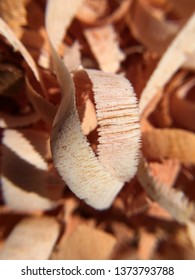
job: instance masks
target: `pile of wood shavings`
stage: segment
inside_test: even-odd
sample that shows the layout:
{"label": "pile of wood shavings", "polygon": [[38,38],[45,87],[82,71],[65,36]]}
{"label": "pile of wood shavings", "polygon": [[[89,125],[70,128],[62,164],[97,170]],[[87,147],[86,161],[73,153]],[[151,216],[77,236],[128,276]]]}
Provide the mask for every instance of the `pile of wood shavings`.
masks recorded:
{"label": "pile of wood shavings", "polygon": [[[50,147],[50,138],[52,123],[61,99],[59,84],[53,72],[53,67],[45,22],[47,1],[25,0],[15,1],[5,0],[0,2],[0,74],[1,179],[0,230],[0,259],[154,259],[195,259],[195,254],[194,193],[195,159],[195,107],[194,103],[195,77],[195,48],[194,44],[195,24],[195,4],[193,0],[153,0],[93,1],[89,0],[55,1],[54,16],[60,10],[64,10],[64,22],[60,17],[50,21],[49,28],[56,30],[55,47],[71,74],[82,68],[89,68],[118,74],[127,78],[132,84],[138,99],[141,117],[141,149],[142,155],[136,176],[124,186],[109,209],[101,211],[95,210],[76,197],[65,184],[54,167]],[[97,124],[94,101],[90,83],[83,82],[82,77],[75,75],[77,109],[82,123],[82,129],[95,153],[97,149]],[[14,36],[10,35],[10,29],[14,31]],[[23,50],[23,45],[31,56]]]}

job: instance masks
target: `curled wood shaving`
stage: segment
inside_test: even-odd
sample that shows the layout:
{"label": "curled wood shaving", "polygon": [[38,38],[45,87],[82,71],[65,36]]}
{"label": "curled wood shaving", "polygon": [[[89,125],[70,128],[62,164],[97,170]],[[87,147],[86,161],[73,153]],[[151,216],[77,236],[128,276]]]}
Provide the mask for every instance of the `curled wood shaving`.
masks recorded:
{"label": "curled wood shaving", "polygon": [[53,254],[53,259],[74,260],[94,260],[107,259],[112,250],[116,243],[116,238],[110,234],[104,232],[100,230],[91,228],[83,225],[81,225],[68,237],[61,242],[60,248],[57,252]]}
{"label": "curled wood shaving", "polygon": [[137,0],[139,1],[134,1],[134,5],[133,5],[131,10],[127,17],[127,22],[129,27],[136,39],[143,43],[143,45],[150,49],[152,51],[162,54],[175,36],[179,30],[179,25],[174,22],[175,21],[166,20],[163,12],[155,8],[151,5],[145,0]]}
{"label": "curled wood shaving", "polygon": [[185,224],[190,221],[190,220],[194,215],[195,211],[195,207],[194,204],[188,201],[183,192],[174,190],[173,188],[167,188],[167,186],[163,184],[157,182],[153,176],[151,174],[147,164],[143,157],[140,161],[138,168],[137,176],[140,183],[146,191],[150,197],[158,203],[170,213],[175,219],[181,223]]}
{"label": "curled wood shaving", "polygon": [[72,21],[76,13],[79,9],[81,6],[83,2],[83,0],[60,0],[52,1],[54,0],[49,0],[47,3],[46,18],[47,16],[47,29],[49,37],[53,44],[54,48],[58,49],[68,28]]}
{"label": "curled wood shaving", "polygon": [[[75,92],[72,79],[68,71],[63,63],[59,58],[53,45],[51,44],[51,49],[55,71],[62,91],[62,100],[55,118],[52,131],[51,142],[51,147],[54,163],[57,168],[60,175],[70,188],[79,198],[84,199],[86,203],[98,209],[103,209],[108,208],[124,184],[124,181],[120,181],[115,177],[110,174],[95,156],[87,140],[83,134],[75,103]],[[102,75],[102,83],[103,87],[102,91],[107,90],[106,83],[107,79],[111,80],[111,76],[119,81],[121,96],[128,90],[128,99],[130,103],[133,95],[131,86],[123,77],[112,74],[103,74],[99,73],[100,77]],[[46,28],[48,31],[49,37],[50,35],[48,21],[51,19],[47,12],[46,19]],[[133,121],[138,121],[135,117],[135,110],[132,108]],[[129,162],[128,157],[126,159],[129,170],[132,166]],[[114,90],[111,83],[110,88],[110,93]],[[116,161],[119,169],[122,163],[119,164],[117,158]],[[120,139],[120,131],[117,129],[119,137],[116,141]],[[54,38],[50,37],[51,43],[53,43]],[[124,88],[122,92],[122,84],[124,84]],[[118,101],[118,98],[116,98],[115,105]],[[134,147],[137,151],[138,146]],[[128,113],[132,111],[127,109]],[[124,121],[125,117],[120,120]],[[123,112],[121,116],[125,116]],[[138,127],[136,123],[134,127]]]}
{"label": "curled wood shaving", "polygon": [[[141,95],[139,104],[140,110],[141,115],[154,98],[156,94],[161,92],[161,90],[176,71],[185,63],[188,58],[188,56],[192,55],[195,51],[195,42],[194,38],[195,28],[195,14],[193,14],[181,31],[173,41],[163,56],[148,82]],[[145,115],[149,115],[154,106],[153,107],[149,107]],[[161,93],[155,103],[155,105],[160,98],[162,93]]]}
{"label": "curled wood shaving", "polygon": [[46,131],[30,129],[24,128],[26,129],[18,129],[17,131],[23,135],[23,137],[27,139],[34,148],[41,156],[46,161],[49,157],[50,159],[50,152],[49,137],[49,133],[46,132]]}
{"label": "curled wood shaving", "polygon": [[47,170],[47,164],[40,154],[39,154],[25,137],[19,131],[15,130],[8,129],[4,131],[2,143],[11,150],[15,153],[21,158],[34,166],[42,170]]}
{"label": "curled wood shaving", "polygon": [[[167,159],[169,160],[164,160],[161,162],[151,162],[147,164],[147,166],[149,170],[149,172],[152,177],[154,182],[167,188],[168,189],[173,188],[176,181],[181,170],[181,164],[177,161],[179,160]],[[155,202],[153,202],[148,210],[148,214],[163,219],[161,218],[168,219],[173,219],[172,215],[163,208],[159,207],[161,206]],[[156,196],[158,196],[158,194],[156,192]],[[158,192],[158,189],[155,191]]]}
{"label": "curled wood shaving", "polygon": [[8,237],[4,245],[0,251],[0,259],[3,260],[44,260],[48,259],[57,240],[59,233],[59,226],[55,219],[50,217],[44,217],[40,218],[27,218],[18,223],[11,233]]}
{"label": "curled wood shaving", "polygon": [[[56,72],[63,91],[62,101],[58,112],[54,122],[54,126],[52,132],[52,140],[51,145],[54,163],[63,179],[65,180],[73,192],[77,194],[77,196],[85,200],[90,205],[98,209],[108,208],[117,194],[123,186],[123,182],[119,181],[109,173],[106,170],[100,163],[94,154],[82,132],[79,119],[74,102],[74,89],[71,80],[65,82],[64,77],[71,78],[66,72],[63,64],[54,56],[56,60],[57,66]],[[129,84],[128,90],[130,99],[131,93],[131,88]],[[123,77],[119,77],[124,84],[126,85],[125,79]],[[69,87],[65,92],[65,88],[69,83]],[[132,165],[128,165],[130,174],[130,169]],[[105,81],[107,77],[105,72]],[[135,162],[133,158],[131,162]],[[118,168],[120,168],[120,162]],[[66,100],[67,97],[68,103]]]}
{"label": "curled wood shaving", "polygon": [[[66,97],[67,92],[64,92],[62,102],[56,118],[55,119],[55,125],[52,134],[52,142],[51,144],[54,162],[59,172],[70,188],[74,192],[81,198],[82,198],[89,204],[96,208],[108,208],[116,195],[122,187],[123,183],[112,177],[101,165],[98,160],[94,155],[81,130],[80,123],[75,106],[71,101],[67,102],[70,104],[66,111],[68,111],[64,117],[65,112],[64,107],[67,106]],[[67,76],[67,74],[63,69],[64,67],[62,63],[58,65],[59,74],[63,77]],[[74,99],[74,90],[69,98]],[[63,80],[58,79],[62,84],[64,77]],[[71,86],[68,92],[72,91]],[[59,66],[63,68],[59,69]],[[69,112],[71,108],[72,112]],[[109,188],[105,188],[106,185]]]}
{"label": "curled wood shaving", "polygon": [[98,129],[99,135],[98,154],[100,162],[109,173],[114,177],[121,181],[126,182],[130,180],[135,174],[138,162],[138,154],[140,143],[139,141],[140,137],[140,133],[139,114],[137,106],[137,100],[133,90],[128,80],[118,75],[109,74],[94,70],[86,70],[87,74],[92,82],[92,88],[96,105],[97,120],[100,128]]}
{"label": "curled wood shaving", "polygon": [[148,159],[155,159],[170,158],[177,159],[183,163],[191,164],[195,164],[195,135],[190,132],[178,129],[154,129],[143,133],[142,144],[143,142],[143,152],[144,156]]}
{"label": "curled wood shaving", "polygon": [[[21,189],[21,186],[17,185],[11,181],[3,175],[1,175],[2,196],[5,203],[9,208],[19,212],[23,212],[27,213],[37,211],[42,211],[49,210],[54,208],[59,204],[56,202],[52,201],[47,198],[45,198],[34,192],[30,192],[27,190]],[[42,184],[41,188],[43,188],[44,184]],[[40,181],[39,183],[44,183]]]}
{"label": "curled wood shaving", "polygon": [[117,41],[117,37],[114,29],[112,25],[105,25],[105,26],[87,29],[83,32],[89,44],[91,49],[99,64],[101,70],[109,72],[116,72],[118,71],[120,66],[120,62],[124,59],[124,55],[122,51],[120,50],[119,45]]}
{"label": "curled wood shaving", "polygon": [[178,125],[180,125],[184,128],[191,130],[195,133],[195,123],[194,119],[195,113],[195,104],[192,102],[186,99],[186,97],[188,93],[191,89],[195,87],[195,79],[194,79],[192,80],[191,80],[185,84],[177,91],[173,94],[172,95],[170,101],[170,107],[171,115]]}
{"label": "curled wood shaving", "polygon": [[[1,163],[1,176],[2,198],[8,207],[17,211],[30,212],[37,210],[41,210],[51,209],[57,206],[56,202],[49,200],[54,198],[49,191],[49,175],[51,178],[51,174],[48,171],[47,164],[45,160],[50,157],[49,152],[49,136],[45,133],[33,130],[25,129],[20,131],[10,130],[5,130],[3,134],[3,141]],[[54,188],[58,197],[59,194],[59,187]],[[11,146],[14,142],[14,147]]]}

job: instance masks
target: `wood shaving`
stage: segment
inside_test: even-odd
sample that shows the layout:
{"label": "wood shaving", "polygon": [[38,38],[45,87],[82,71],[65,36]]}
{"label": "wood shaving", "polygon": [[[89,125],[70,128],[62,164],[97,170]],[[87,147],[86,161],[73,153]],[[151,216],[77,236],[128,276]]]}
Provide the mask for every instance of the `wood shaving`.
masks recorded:
{"label": "wood shaving", "polygon": [[34,148],[30,143],[19,131],[15,130],[8,129],[4,131],[3,140],[3,144],[15,153],[21,158],[36,167],[42,170],[47,170],[47,164],[43,158],[41,156]]}
{"label": "wood shaving", "polygon": [[[139,114],[137,106],[137,101],[133,89],[127,80],[123,77],[93,70],[86,70],[87,74],[92,82],[92,88],[94,92],[94,97],[96,105],[97,119],[99,126],[98,130],[99,134],[98,154],[100,162],[109,173],[120,181],[127,182],[134,176],[138,162],[139,154],[138,154],[140,143],[139,144],[140,135]],[[128,150],[130,154],[126,154]],[[114,154],[114,160],[112,159]]]}
{"label": "wood shaving", "polygon": [[[148,105],[158,92],[165,86],[168,81],[172,76],[185,62],[188,56],[189,55],[195,52],[195,44],[193,39],[193,35],[195,30],[195,13],[192,16],[172,43],[171,44],[162,58],[158,65],[147,84],[142,93],[139,105],[141,114],[145,110]],[[151,108],[147,113],[148,116],[150,111],[151,113]]]}
{"label": "wood shaving", "polygon": [[81,64],[81,59],[80,46],[78,42],[76,40],[72,46],[67,48],[65,51],[63,59],[66,66],[70,72],[74,72],[74,71],[78,70],[82,63]]}
{"label": "wood shaving", "polygon": [[180,191],[175,191],[174,189],[170,189],[165,185],[157,182],[155,178],[151,175],[150,171],[147,168],[147,164],[144,159],[142,159],[138,168],[138,174],[137,172],[138,179],[141,184],[146,190],[150,197],[156,201],[171,214],[177,220],[181,223],[185,224],[190,221],[194,215],[195,211],[194,209],[195,205],[194,204],[189,202],[185,195]]}
{"label": "wood shaving", "polygon": [[[143,133],[142,144],[143,142],[143,152],[146,158],[151,159],[172,158],[177,159],[183,163],[194,164],[195,162],[195,135],[190,132],[178,129],[154,129],[154,130]],[[157,143],[154,146],[153,143]],[[163,145],[160,144],[163,143]]]}
{"label": "wood shaving", "polygon": [[47,24],[47,30],[49,37],[53,44],[54,48],[58,48],[63,39],[64,36],[76,13],[79,9],[81,6],[83,2],[83,0],[72,0],[71,2],[67,0],[57,0],[55,1],[49,0],[47,6],[46,16]]}
{"label": "wood shaving", "polygon": [[[91,259],[129,260],[136,259],[158,260],[173,259],[195,259],[194,247],[195,193],[194,188],[195,172],[194,129],[195,27],[194,0],[120,0],[38,1],[27,0],[13,1],[0,1],[0,76],[0,159],[1,175],[0,198],[0,259]],[[140,100],[139,107],[136,100]]]}
{"label": "wood shaving", "polygon": [[[50,210],[54,208],[58,205],[58,203],[43,197],[39,195],[35,192],[30,192],[21,188],[21,187],[15,184],[7,178],[3,176],[1,176],[2,192],[3,198],[6,204],[9,208],[18,212],[28,213],[32,213],[36,211],[41,211]],[[44,183],[40,181],[39,181],[39,183]]]}
{"label": "wood shaving", "polygon": [[[179,30],[180,25],[170,20],[165,20],[165,15],[157,9],[150,5],[149,5],[148,1],[144,0],[137,0],[139,1],[134,1],[134,5],[131,11],[127,17],[127,21],[130,29],[135,37],[145,46],[149,49],[158,53],[162,53],[164,52]],[[140,18],[142,19],[140,22]]]}
{"label": "wood shaving", "polygon": [[112,25],[106,25],[106,26],[87,29],[84,32],[84,34],[90,46],[90,47],[98,62],[101,70],[107,72],[116,72],[119,70],[120,66],[120,62],[124,59],[124,55],[122,51],[120,50],[116,34]]}
{"label": "wood shaving", "polygon": [[54,246],[59,234],[59,226],[54,218],[46,217],[40,218],[27,218],[20,222],[14,229],[9,236],[4,246],[0,251],[0,259],[9,260],[41,260],[48,259]]}
{"label": "wood shaving", "polygon": [[[116,239],[110,234],[107,234],[97,229],[93,229],[89,227],[82,225],[77,228],[74,233],[62,242],[60,251],[56,252],[53,257],[54,259],[73,260],[96,260],[107,259],[113,248],[116,243]],[[93,245],[93,252],[90,250]]]}
{"label": "wood shaving", "polygon": [[87,135],[92,131],[97,128],[98,123],[97,122],[96,112],[95,109],[94,104],[90,101],[92,100],[88,99],[87,100],[85,104],[85,108],[84,115],[81,126],[83,131],[84,135]]}

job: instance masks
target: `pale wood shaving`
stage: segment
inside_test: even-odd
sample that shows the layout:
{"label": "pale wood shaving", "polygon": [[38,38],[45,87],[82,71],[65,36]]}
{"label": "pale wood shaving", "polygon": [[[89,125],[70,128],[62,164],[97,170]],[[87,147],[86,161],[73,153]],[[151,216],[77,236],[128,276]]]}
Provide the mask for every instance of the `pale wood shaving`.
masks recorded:
{"label": "pale wood shaving", "polygon": [[57,240],[59,233],[59,226],[55,219],[50,217],[43,217],[41,218],[27,218],[21,221],[13,230],[7,239],[4,245],[0,251],[0,259],[3,260],[44,260],[48,259],[55,244]]}
{"label": "pale wood shaving", "polygon": [[139,115],[136,96],[135,96],[134,91],[128,80],[118,75],[111,74],[93,70],[86,70],[87,73],[92,83],[92,88],[94,92],[94,97],[96,105],[97,120],[99,125],[98,131],[99,135],[98,154],[100,162],[109,173],[114,177],[123,182],[128,181],[133,177],[136,171],[138,162],[138,153],[140,145],[140,132]]}
{"label": "pale wood shaving", "polygon": [[181,170],[181,164],[177,161],[179,160],[168,159],[170,160],[163,160],[163,162],[152,162],[148,163],[149,168],[152,176],[160,183],[162,184],[162,183],[169,187],[173,187],[176,181],[178,175]]}
{"label": "pale wood shaving", "polygon": [[[55,51],[51,45],[56,72],[62,91],[62,101],[54,121],[54,124],[51,137],[51,147],[54,164],[57,168],[59,173],[66,182],[72,191],[77,194],[78,197],[85,200],[85,202],[96,208],[100,209],[109,207],[116,195],[122,187],[123,183],[118,181],[105,171],[94,154],[82,132],[79,117],[75,106],[73,82],[70,75]],[[106,184],[109,188],[104,188]],[[72,143],[70,145],[66,143]]]}
{"label": "pale wood shaving", "polygon": [[168,211],[163,208],[156,202],[152,202],[149,209],[148,208],[147,214],[152,217],[156,217],[162,219],[170,221],[173,221],[174,219],[174,218]]}
{"label": "pale wood shaving", "polygon": [[45,69],[50,69],[50,57],[49,53],[44,46],[41,49],[40,54],[38,60],[38,65]]}
{"label": "pale wood shaving", "polygon": [[37,130],[32,129],[28,128],[30,129],[24,128],[26,129],[19,129],[18,131],[23,134],[23,135],[32,145],[36,151],[38,151],[41,156],[46,160],[51,157],[50,156],[50,136],[48,132],[36,129]]}
{"label": "pale wood shaving", "polygon": [[138,169],[137,176],[139,181],[142,186],[146,191],[151,198],[157,202],[164,208],[179,222],[185,224],[194,216],[195,211],[195,207],[193,203],[189,202],[183,192],[174,190],[173,188],[169,188],[164,184],[158,183],[154,177],[151,174],[148,168],[146,161],[142,158],[138,167]]}
{"label": "pale wood shaving", "polygon": [[[51,144],[53,159],[55,165],[59,173],[72,191],[80,198],[85,200],[86,203],[98,209],[108,208],[111,204],[116,195],[120,190],[124,184],[111,176],[100,164],[86,140],[82,132],[77,112],[72,110],[71,115],[64,119],[63,126],[59,121],[53,129],[51,139]],[[63,107],[61,107],[61,112],[60,113],[64,115]]]}
{"label": "pale wood shaving", "polygon": [[[54,126],[52,132],[51,145],[54,163],[63,179],[65,180],[72,191],[76,193],[78,197],[84,199],[87,203],[96,208],[101,209],[109,207],[116,195],[122,187],[124,181],[120,181],[115,177],[114,177],[103,167],[95,156],[81,130],[80,122],[78,116],[75,106],[74,95],[74,90],[71,78],[69,74],[53,49],[52,50],[54,59],[56,66],[56,71],[63,95],[62,102],[54,122]],[[119,76],[119,78],[126,88],[126,81],[123,77]],[[127,89],[131,92],[131,86]],[[118,162],[118,168],[120,168],[120,164]],[[129,169],[132,167],[129,163]],[[67,143],[71,143],[71,145],[67,145]],[[109,187],[105,189],[105,185]]]}
{"label": "pale wood shaving", "polygon": [[[101,209],[109,207],[116,195],[122,187],[124,181],[118,181],[117,177],[113,177],[100,163],[94,154],[82,132],[80,123],[75,105],[74,89],[73,82],[68,72],[63,63],[59,59],[55,50],[51,44],[52,53],[55,69],[62,92],[62,100],[57,114],[55,118],[52,132],[51,145],[54,163],[63,179],[66,181],[71,190],[77,194],[77,196],[83,199],[89,204],[96,208]],[[46,21],[47,31],[50,27],[48,24],[49,18],[47,12]],[[119,77],[126,88],[126,81],[123,77]],[[51,42],[55,44],[55,39],[51,37]],[[105,184],[109,187],[105,189]],[[71,145],[67,145],[67,143],[71,143]],[[132,165],[129,164],[130,169]],[[129,89],[131,92],[131,87]]]}
{"label": "pale wood shaving", "polygon": [[80,46],[78,41],[75,41],[73,45],[71,47],[67,47],[65,51],[63,59],[66,66],[69,71],[72,72],[78,70],[78,69],[82,64],[81,59]]}
{"label": "pale wood shaving", "polygon": [[[57,206],[56,202],[49,200],[58,197],[61,192],[60,187],[55,185],[55,196],[53,197],[50,191],[49,185],[54,187],[54,183],[48,183],[51,178],[52,174],[48,172],[48,169],[46,159],[50,159],[49,135],[44,132],[30,129],[25,129],[21,130],[4,130],[3,135],[3,141],[1,161],[1,177],[2,197],[5,203],[10,209],[14,209],[16,211],[30,212],[35,211],[41,211],[51,209]],[[29,178],[33,178],[33,180],[29,180]]]}
{"label": "pale wood shaving", "polygon": [[[55,242],[50,239],[46,250],[47,256],[39,238],[31,237],[40,228],[38,223],[31,231],[30,244],[27,236],[16,239],[18,251],[13,257],[20,260],[23,241],[30,246],[30,254],[48,259],[152,259],[194,259],[195,236],[194,171],[194,134],[189,132],[194,131],[194,72],[195,68],[194,23],[187,23],[187,34],[175,39],[178,44],[167,45],[194,12],[195,0],[102,0],[54,1],[50,0],[51,9],[46,7],[48,1],[20,0],[16,3],[25,3],[27,24],[23,28],[22,19],[16,20],[24,5],[15,7],[16,0],[0,1],[0,14],[2,5],[13,2],[10,11],[4,12],[17,34],[17,26],[22,34],[22,51],[14,34],[3,30],[0,35],[6,33],[6,38],[1,37],[0,58],[1,77],[0,82],[0,124],[3,128],[0,134],[1,143],[0,240],[0,259],[2,251],[4,256],[7,238],[11,232],[24,217],[55,217],[62,226],[57,232]],[[83,32],[90,30],[101,29],[108,26],[114,27],[115,42],[118,49],[124,51],[124,63],[118,62],[118,75],[96,70],[84,70],[84,68],[100,69],[100,64]],[[129,178],[137,172],[140,131],[139,127],[132,129],[136,144],[131,141],[129,127],[135,123],[139,126],[139,116],[137,103],[133,91],[125,76],[131,81],[139,98],[150,76],[153,70],[155,78],[147,94],[153,93],[150,99],[141,105],[142,150],[148,161],[141,159],[136,178]],[[14,137],[7,147],[2,142],[5,132],[16,125],[25,127],[17,131],[20,135],[20,150],[9,149],[15,144]],[[42,168],[37,168],[36,163],[24,161],[23,140],[31,149]],[[24,57],[28,51],[40,67],[34,75],[30,59]],[[53,28],[53,35],[49,39],[44,23],[45,14],[47,27]],[[52,231],[54,225],[50,222],[40,236]],[[160,71],[156,64],[167,47],[168,56],[162,56]],[[126,166],[133,162],[133,152],[137,156],[133,169]],[[8,24],[0,22],[0,30],[5,27],[9,30]],[[84,199],[93,209],[78,199]],[[52,156],[49,146],[51,132],[51,138]],[[12,258],[12,242],[11,247],[9,258]],[[135,115],[130,113],[131,109],[136,111]],[[108,209],[102,212],[95,209]],[[13,47],[19,51],[14,54]],[[26,153],[25,158],[32,157]],[[78,197],[73,196],[71,189]],[[53,45],[57,37],[58,43]],[[53,13],[53,18],[47,19]]]}
{"label": "pale wood shaving", "polygon": [[[195,28],[195,14],[193,14],[176,38],[173,41],[163,56],[148,82],[141,95],[139,105],[141,115],[148,106],[155,96],[166,84],[172,76],[185,62],[189,55],[195,53],[195,42],[194,38]],[[151,109],[146,111],[148,116],[151,111]],[[160,94],[158,100],[159,100],[161,95]]]}
{"label": "pale wood shaving", "polygon": [[177,159],[183,163],[194,164],[195,162],[195,135],[192,133],[184,130],[178,129],[155,129],[150,131],[143,133],[142,143],[143,147],[143,152],[146,158],[151,159],[155,159],[170,158]]}
{"label": "pale wood shaving", "polygon": [[[31,212],[37,210],[51,209],[58,204],[48,199],[53,198],[49,190],[49,180],[52,174],[48,172],[47,168],[44,170],[40,163],[36,166],[37,162],[41,158],[45,165],[47,165],[44,159],[50,158],[50,155],[48,137],[49,137],[46,133],[25,129],[12,134],[6,135],[10,137],[13,142],[12,136],[16,138],[16,147],[18,143],[17,138],[18,134],[21,136],[23,140],[21,144],[20,149],[18,148],[16,153],[8,147],[2,145],[1,170],[1,174],[2,198],[8,207],[16,211]],[[54,198],[59,195],[60,190],[58,186],[55,186],[56,194]],[[30,147],[30,153],[28,149],[24,149],[28,144]],[[29,156],[33,160],[32,162],[27,161]],[[27,160],[23,160],[25,152],[26,153],[25,158]],[[3,144],[6,139],[3,138]],[[55,185],[50,183],[51,187]],[[29,178],[33,178],[33,180],[29,180]],[[6,134],[7,130],[3,133]]]}
{"label": "pale wood shaving", "polygon": [[[72,79],[68,71],[63,63],[59,58],[53,46],[51,46],[52,55],[55,69],[62,93],[62,100],[55,118],[52,131],[51,142],[51,147],[54,163],[57,168],[59,173],[66,182],[70,188],[79,198],[84,199],[86,203],[98,209],[104,209],[109,207],[117,194],[124,184],[109,173],[108,173],[95,156],[92,150],[82,132],[80,122],[75,104],[75,92]],[[47,18],[45,23],[47,23],[49,18]],[[46,26],[47,30],[49,27],[47,24]]]}
{"label": "pale wood shaving", "polygon": [[52,1],[54,0],[49,0],[47,3],[46,17],[47,23],[47,30],[49,37],[53,44],[54,48],[58,49],[62,41],[65,34],[66,34],[67,30],[76,14],[83,2],[83,0],[58,0]]}
{"label": "pale wood shaving", "polygon": [[104,232],[100,230],[91,228],[88,226],[81,225],[67,238],[61,244],[59,251],[53,255],[53,259],[74,260],[96,260],[107,259],[112,250],[116,243],[116,238],[110,234]]}
{"label": "pale wood shaving", "polygon": [[50,69],[52,68],[51,61],[50,50],[49,46],[48,37],[45,28],[41,28],[40,30],[40,34],[44,41],[40,49],[39,55],[37,61],[38,65],[45,69]]}
{"label": "pale wood shaving", "polygon": [[[9,208],[19,212],[25,212],[25,213],[37,211],[42,211],[49,210],[56,207],[59,203],[52,201],[47,198],[45,198],[34,192],[30,192],[21,188],[20,186],[16,185],[11,181],[3,175],[2,174],[1,179],[2,195],[5,203]],[[41,188],[43,188],[43,184]],[[41,183],[43,182],[38,182]]]}
{"label": "pale wood shaving", "polygon": [[108,72],[116,72],[118,71],[120,67],[120,63],[124,58],[124,53],[120,50],[119,45],[115,31],[112,25],[105,25],[105,26],[87,29],[83,32],[88,42],[93,53],[99,64],[101,70]]}
{"label": "pale wood shaving", "polygon": [[81,126],[83,131],[84,135],[87,135],[92,131],[97,128],[98,123],[97,122],[96,112],[95,109],[94,105],[90,99],[87,99],[85,103],[85,109],[83,118]]}
{"label": "pale wood shaving", "polygon": [[23,136],[23,134],[16,130],[7,129],[4,131],[2,143],[11,150],[15,153],[21,158],[34,166],[42,170],[47,170],[47,164],[40,154],[36,151],[29,141]]}

